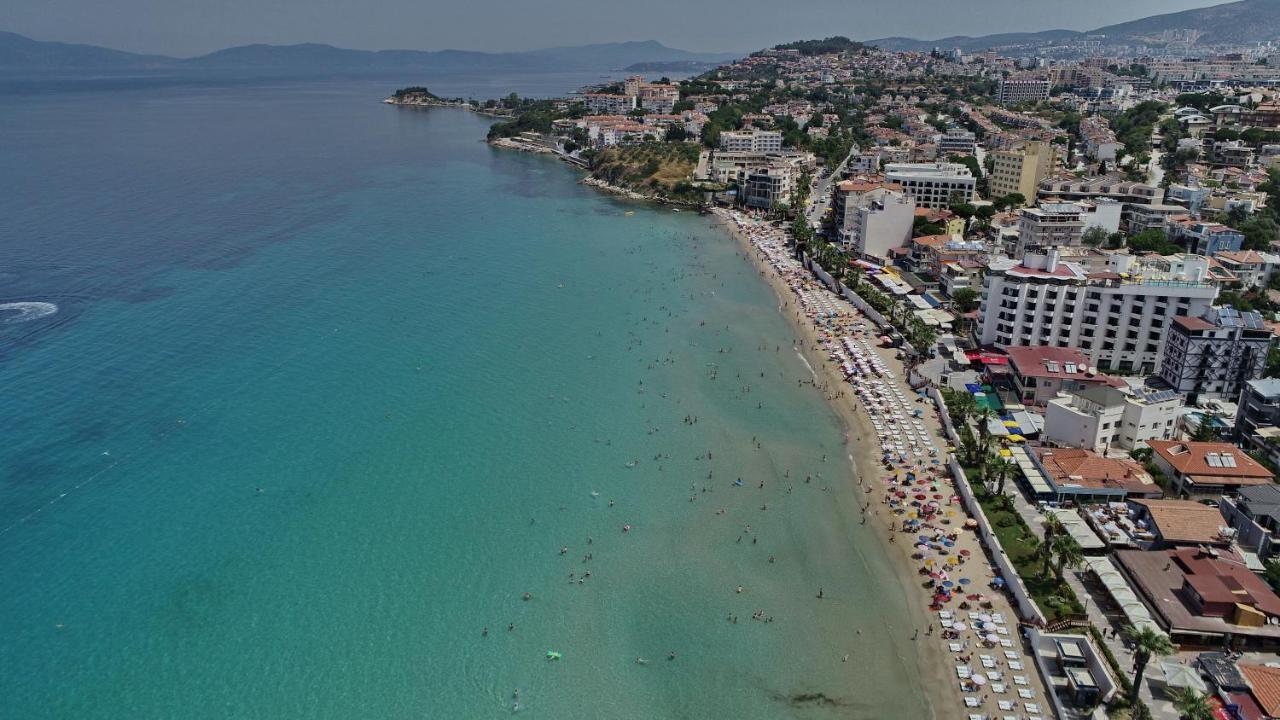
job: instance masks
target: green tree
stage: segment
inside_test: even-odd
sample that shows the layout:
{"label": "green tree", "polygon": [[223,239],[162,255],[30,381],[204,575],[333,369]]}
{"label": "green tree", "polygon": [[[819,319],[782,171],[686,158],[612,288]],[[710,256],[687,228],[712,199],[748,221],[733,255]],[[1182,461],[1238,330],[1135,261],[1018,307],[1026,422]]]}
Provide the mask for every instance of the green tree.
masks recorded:
{"label": "green tree", "polygon": [[720,135],[724,128],[717,122],[713,121],[709,121],[703,124],[701,132],[701,139],[704,145],[710,148],[715,148],[719,146],[720,139]]}
{"label": "green tree", "polygon": [[979,302],[979,293],[972,288],[960,288],[954,292],[951,298],[957,309],[962,313],[967,313],[977,309]]}
{"label": "green tree", "polygon": [[1065,529],[1056,515],[1048,514],[1043,517],[1043,540],[1039,548],[1039,552],[1042,562],[1042,566],[1040,574],[1041,578],[1048,578],[1055,553],[1055,546],[1059,536],[1065,533]]}
{"label": "green tree", "polygon": [[1082,243],[1091,246],[1099,246],[1106,241],[1108,234],[1102,227],[1096,226],[1092,226],[1085,230],[1082,236]]}
{"label": "green tree", "polygon": [[1123,633],[1126,639],[1132,644],[1134,651],[1134,677],[1130,702],[1137,703],[1145,668],[1152,657],[1171,655],[1176,650],[1168,636],[1148,624],[1138,628],[1131,625],[1124,628]]}
{"label": "green tree", "polygon": [[1020,208],[1026,206],[1027,202],[1025,196],[1020,193],[1012,193],[996,199],[992,201],[997,210],[1001,212],[1016,208]]}
{"label": "green tree", "polygon": [[1012,474],[1014,465],[998,455],[992,455],[985,464],[983,470],[984,479],[987,483],[996,482],[995,494],[999,495],[1003,495],[1006,481]]}
{"label": "green tree", "polygon": [[1169,241],[1164,232],[1157,229],[1148,229],[1130,237],[1127,243],[1129,249],[1135,252],[1155,252],[1163,255],[1177,253],[1182,249]]}
{"label": "green tree", "polygon": [[1063,580],[1064,569],[1068,567],[1075,568],[1080,566],[1084,560],[1083,550],[1073,536],[1064,533],[1056,539],[1053,551],[1056,558],[1055,576],[1060,584]]}
{"label": "green tree", "polygon": [[967,167],[975,179],[983,177],[982,170],[976,158],[971,155],[952,155],[947,158],[949,162],[961,164]]}
{"label": "green tree", "polygon": [[996,213],[995,207],[991,205],[982,205],[975,208],[975,219],[976,217],[975,227],[980,230],[985,230],[990,227],[990,223]]}
{"label": "green tree", "polygon": [[1243,249],[1263,251],[1270,251],[1272,244],[1280,240],[1280,226],[1272,216],[1256,216],[1248,219],[1236,226],[1244,234],[1245,238]]}
{"label": "green tree", "polygon": [[981,459],[985,457],[989,451],[992,434],[990,428],[989,423],[998,419],[998,415],[988,406],[984,404],[978,407],[974,414],[974,419],[977,429],[979,440],[979,452]]}
{"label": "green tree", "polygon": [[1188,688],[1174,688],[1169,691],[1174,707],[1182,720],[1213,720],[1214,716],[1213,710],[1208,700],[1208,696]]}
{"label": "green tree", "polygon": [[958,391],[945,387],[940,390],[954,427],[966,425],[968,418],[976,408],[976,402],[970,393]]}
{"label": "green tree", "polygon": [[1221,432],[1216,425],[1218,418],[1217,414],[1211,412],[1203,415],[1200,422],[1190,439],[1195,442],[1217,442],[1221,440]]}

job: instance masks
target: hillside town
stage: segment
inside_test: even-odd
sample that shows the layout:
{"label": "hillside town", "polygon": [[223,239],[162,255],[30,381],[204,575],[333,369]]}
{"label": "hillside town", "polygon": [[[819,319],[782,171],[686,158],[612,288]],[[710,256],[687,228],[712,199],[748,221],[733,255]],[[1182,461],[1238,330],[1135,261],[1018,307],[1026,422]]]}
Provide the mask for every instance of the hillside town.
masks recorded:
{"label": "hillside town", "polygon": [[589,169],[603,184],[729,214],[747,227],[772,226],[823,286],[862,309],[879,327],[879,341],[906,363],[911,388],[935,394],[947,420],[954,458],[977,496],[985,550],[1007,584],[1022,625],[1054,639],[1031,649],[1059,717],[1280,717],[1280,484],[1280,321],[1280,47],[1260,43],[1199,54],[1193,35],[1173,33],[1151,54],[1108,55],[1100,43],[1042,55],[936,48],[928,52],[887,52],[838,37],[780,45],[687,80],[628,78],[566,99],[498,102],[513,119],[494,126],[490,139],[550,152]]}

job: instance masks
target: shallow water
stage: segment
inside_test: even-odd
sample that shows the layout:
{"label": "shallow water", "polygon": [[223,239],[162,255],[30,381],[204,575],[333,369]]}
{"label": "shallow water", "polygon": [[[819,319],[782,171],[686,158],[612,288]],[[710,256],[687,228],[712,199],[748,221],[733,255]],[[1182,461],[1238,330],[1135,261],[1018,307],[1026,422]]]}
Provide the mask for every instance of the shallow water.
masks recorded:
{"label": "shallow water", "polygon": [[577,175],[552,160],[492,150],[481,143],[487,121],[461,111],[407,111],[377,104],[389,85],[271,83],[23,94],[0,101],[0,241],[6,249],[0,303],[55,303],[58,312],[0,326],[4,445],[0,449],[0,717],[398,718],[509,715],[518,686],[522,717],[867,717],[889,700],[903,718],[923,715],[902,592],[868,528],[858,525],[839,426],[819,394],[795,385],[807,373],[771,293],[731,240],[698,216],[621,203],[576,184]]}

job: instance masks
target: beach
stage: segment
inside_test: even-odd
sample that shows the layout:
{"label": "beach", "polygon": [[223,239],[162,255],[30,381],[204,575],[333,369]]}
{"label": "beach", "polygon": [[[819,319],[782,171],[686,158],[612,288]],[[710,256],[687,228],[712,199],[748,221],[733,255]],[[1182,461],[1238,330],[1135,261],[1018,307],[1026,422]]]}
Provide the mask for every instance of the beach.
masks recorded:
{"label": "beach", "polygon": [[[735,241],[700,216],[603,195],[548,159],[485,146],[486,118],[450,109],[405,113],[368,99],[386,92],[379,84],[285,87],[277,85],[26,96],[0,106],[14,132],[0,141],[0,154],[22,173],[0,216],[16,243],[9,301],[54,304],[57,311],[5,325],[10,390],[3,492],[0,627],[7,639],[0,679],[10,713],[26,718],[186,717],[197,706],[240,717],[391,718],[510,716],[518,687],[522,718],[732,717],[744,720],[820,717],[927,716],[904,593],[870,526],[860,526],[855,484],[842,466],[843,432],[833,410],[806,385],[809,371],[784,340],[795,335]],[[204,170],[197,184],[171,158],[178,149]]]}
{"label": "beach", "polygon": [[[964,512],[945,467],[946,441],[934,404],[913,391],[906,383],[906,369],[894,348],[881,347],[878,328],[822,284],[789,255],[781,229],[734,211],[716,210],[720,225],[737,239],[763,279],[767,280],[778,298],[780,310],[798,334],[795,346],[814,370],[815,385],[847,428],[852,469],[868,501],[863,506],[868,522],[879,528],[880,544],[908,595],[921,681],[935,718],[962,717],[970,713],[1007,714],[1029,702],[1028,714],[1054,714],[1032,660],[1020,649],[1016,612],[1005,595],[992,589],[995,574],[974,531],[963,529]],[[964,575],[971,587],[982,588],[985,602],[971,602],[972,611],[934,601],[932,591],[920,589],[930,578],[922,572],[926,554],[943,561],[917,540],[918,526],[909,530],[903,525],[922,514],[906,510],[910,497],[926,499],[931,496],[941,502],[937,517],[946,523],[925,522],[932,529],[953,530],[947,556],[964,561],[950,576]],[[910,463],[894,463],[894,470],[888,470],[880,441],[886,426],[876,427],[867,407],[880,397],[912,399],[901,407],[920,410],[921,421],[906,419],[925,431],[914,435],[922,450]],[[1004,621],[991,623],[1001,641],[989,643],[965,635],[971,628],[954,631],[943,626],[967,621],[971,612],[975,626],[980,615]],[[910,470],[941,471],[929,477],[928,493],[920,494],[895,480]],[[979,674],[993,672],[1000,681],[985,676],[982,685],[961,691],[962,675],[971,675],[975,666]],[[866,391],[866,381],[896,386],[896,390],[873,394]],[[848,358],[850,351],[862,354],[861,372]],[[976,649],[980,645],[992,648],[986,652]],[[892,507],[901,497],[903,507]]]}

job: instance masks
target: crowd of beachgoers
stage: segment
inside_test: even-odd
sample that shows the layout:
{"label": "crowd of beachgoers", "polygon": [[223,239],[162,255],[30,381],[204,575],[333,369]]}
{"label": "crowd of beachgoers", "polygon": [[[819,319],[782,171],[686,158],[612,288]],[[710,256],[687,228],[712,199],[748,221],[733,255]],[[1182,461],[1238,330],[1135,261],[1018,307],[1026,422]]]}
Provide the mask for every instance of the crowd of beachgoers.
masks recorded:
{"label": "crowd of beachgoers", "polygon": [[[829,381],[816,380],[837,410],[852,411],[851,435],[858,426],[871,429],[867,436],[850,438],[863,498],[859,503],[864,525],[870,517],[884,524],[887,542],[911,558],[911,572],[903,578],[910,587],[921,588],[929,613],[925,627],[915,627],[912,640],[937,643],[937,650],[921,647],[921,662],[929,663],[942,656],[950,660],[963,713],[971,719],[1035,718],[1054,715],[1031,661],[1024,654],[1016,615],[1004,590],[1005,581],[989,563],[974,521],[963,507],[947,464],[947,445],[937,409],[926,389],[910,387],[902,360],[878,327],[848,302],[821,283],[795,256],[783,226],[738,212],[719,210],[718,214],[747,245],[761,265],[770,268],[782,299],[781,309],[804,330],[811,354],[823,361]],[[940,706],[934,710],[940,718],[959,714]]]}

